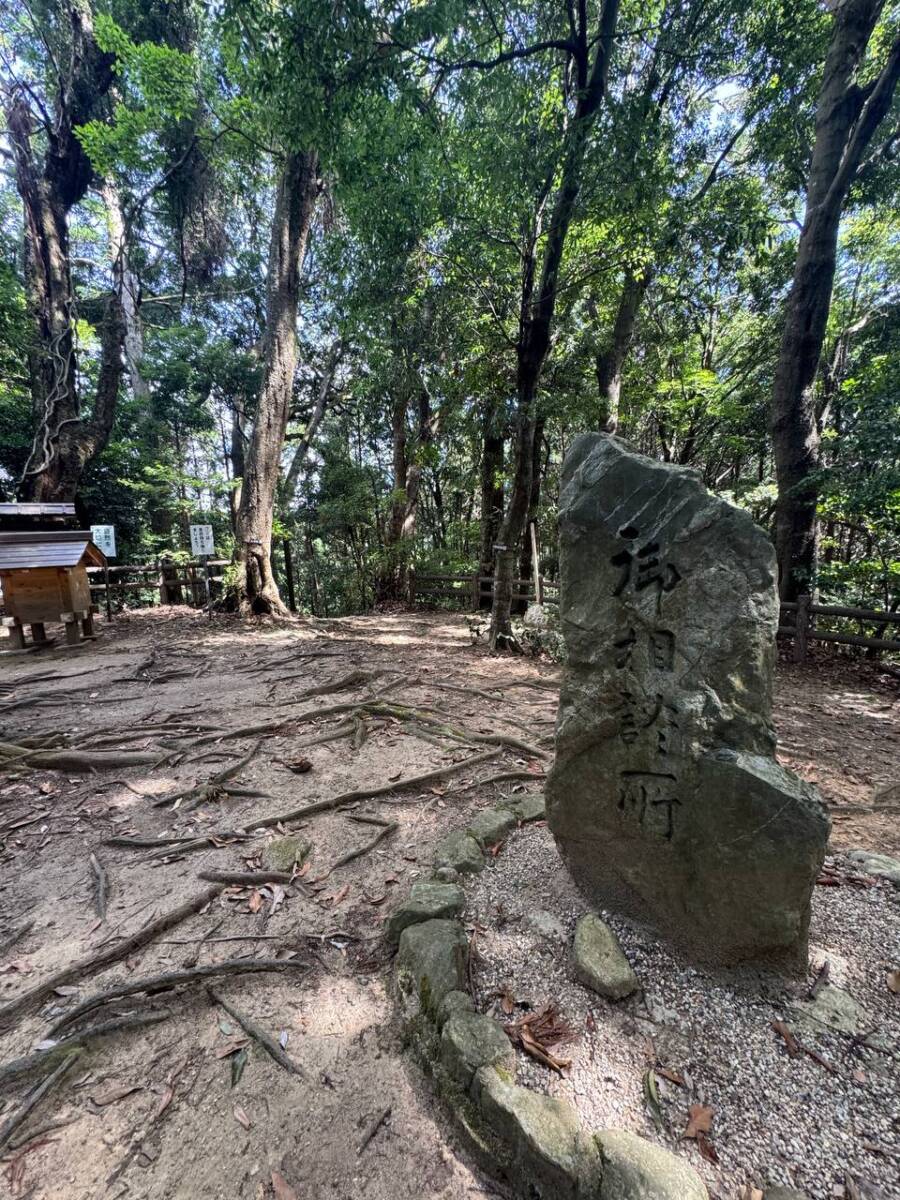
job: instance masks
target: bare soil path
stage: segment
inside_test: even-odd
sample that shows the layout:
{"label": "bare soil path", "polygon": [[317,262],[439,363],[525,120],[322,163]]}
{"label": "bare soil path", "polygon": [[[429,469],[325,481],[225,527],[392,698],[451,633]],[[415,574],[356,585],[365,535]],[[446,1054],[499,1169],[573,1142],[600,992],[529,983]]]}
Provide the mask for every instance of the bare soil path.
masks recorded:
{"label": "bare soil path", "polygon": [[[65,733],[70,747],[116,755],[115,768],[95,773],[7,767],[0,780],[0,1065],[31,1054],[60,1019],[95,992],[165,973],[237,959],[278,959],[283,970],[215,979],[215,992],[268,1033],[297,1069],[284,1069],[198,984],[182,992],[122,997],[85,1017],[73,1030],[130,1015],[165,1014],[165,1019],[92,1040],[1,1150],[4,1185],[13,1196],[65,1200],[123,1196],[204,1200],[468,1198],[502,1195],[461,1153],[419,1073],[406,1057],[393,1023],[382,922],[415,878],[427,875],[436,838],[520,782],[476,783],[498,774],[525,773],[538,780],[549,759],[558,669],[537,660],[494,660],[471,642],[460,616],[405,614],[262,627],[177,609],[154,609],[120,617],[97,644],[76,653],[57,650],[0,661],[0,742]],[[787,670],[780,678],[778,718],[790,764],[818,781],[837,811],[838,844],[897,849],[897,814],[872,810],[872,790],[894,782],[900,733],[898,697],[871,675],[809,675]],[[226,887],[204,907],[98,972],[87,972],[4,1018],[3,1007],[77,960],[103,953],[212,886],[200,874],[262,870],[267,844],[287,832],[308,840],[313,847],[298,881]],[[446,775],[402,790],[357,799],[236,838],[247,824],[354,791],[376,791],[446,767]],[[0,1133],[48,1070],[3,1081],[0,1066]],[[109,887],[105,918],[96,908],[99,877]],[[200,850],[165,838],[205,839]]]}

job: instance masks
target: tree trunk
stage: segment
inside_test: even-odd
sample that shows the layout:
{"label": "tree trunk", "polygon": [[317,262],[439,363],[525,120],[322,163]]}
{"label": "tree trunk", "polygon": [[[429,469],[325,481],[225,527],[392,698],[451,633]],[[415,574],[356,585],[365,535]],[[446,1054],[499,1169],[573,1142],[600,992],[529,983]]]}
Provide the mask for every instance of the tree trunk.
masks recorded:
{"label": "tree trunk", "polygon": [[834,9],[834,24],[817,105],[815,137],[810,168],[805,219],[800,236],[792,286],[787,299],[784,328],[774,380],[771,425],[778,492],[776,512],[776,541],[781,599],[791,602],[814,587],[816,563],[819,444],[814,388],[830,307],[842,206],[870,141],[890,105],[900,69],[900,39],[895,42],[879,75],[865,88],[855,82],[884,0],[849,0]]}
{"label": "tree trunk", "polygon": [[296,327],[301,271],[318,191],[316,152],[288,153],[279,180],[270,246],[267,285],[266,325],[263,343],[263,378],[247,454],[237,518],[234,559],[238,567],[237,594],[242,609],[286,614],[271,567],[271,546],[276,492],[291,401],[296,360]]}
{"label": "tree trunk", "polygon": [[648,267],[639,278],[630,269],[626,271],[613,328],[607,343],[597,356],[596,367],[600,404],[599,427],[601,431],[614,434],[618,428],[620,395],[623,366],[632,342],[639,309],[652,278],[652,270]]}
{"label": "tree trunk", "polygon": [[[535,296],[532,283],[534,277],[533,262],[525,255],[519,339],[517,346],[517,408],[515,422],[514,472],[508,508],[501,529],[495,568],[490,633],[490,649],[515,645],[511,625],[511,606],[517,553],[525,530],[531,492],[538,390],[542,370],[549,348],[565,242],[578,199],[590,134],[606,95],[608,75],[620,0],[604,0],[598,34],[591,40],[582,15],[577,62],[578,102],[565,136],[557,193],[542,249],[542,266]],[[538,242],[540,220],[535,219],[534,244]],[[589,67],[589,45],[595,44],[593,64]]]}
{"label": "tree trunk", "polygon": [[415,537],[419,498],[424,467],[424,452],[433,439],[434,427],[430,396],[425,386],[421,383],[418,395],[418,431],[413,453],[409,454],[406,421],[408,401],[402,384],[400,395],[395,399],[392,416],[393,456],[393,495],[390,520],[386,531],[384,560],[376,582],[376,597],[379,602],[398,601],[408,595],[409,556]]}
{"label": "tree trunk", "polygon": [[[540,418],[536,424],[531,474],[532,480],[526,524],[526,532],[532,523],[538,521],[542,480],[541,463],[543,444],[544,419]],[[526,533],[522,540],[518,571],[520,580],[531,581],[533,569],[531,537]],[[524,613],[527,608],[527,600],[522,600],[514,603],[514,611]]]}
{"label": "tree trunk", "polygon": [[[504,486],[503,477],[505,441],[503,428],[504,416],[501,406],[495,403],[485,403],[482,420],[482,450],[480,488],[481,496],[481,515],[480,519],[481,543],[479,569],[482,576],[491,576],[494,566],[494,546],[498,541],[504,506]],[[481,608],[491,608],[490,595],[482,595],[480,603]]]}

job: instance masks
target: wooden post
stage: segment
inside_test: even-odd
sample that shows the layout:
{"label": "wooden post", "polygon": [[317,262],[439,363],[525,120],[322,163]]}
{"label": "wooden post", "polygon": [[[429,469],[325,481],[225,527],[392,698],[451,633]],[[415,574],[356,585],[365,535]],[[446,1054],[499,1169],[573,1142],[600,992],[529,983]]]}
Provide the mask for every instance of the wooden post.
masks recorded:
{"label": "wooden post", "polygon": [[209,559],[209,555],[203,555],[202,559],[204,570],[206,605],[209,619],[211,620],[213,612]]}
{"label": "wooden post", "polygon": [[47,640],[44,622],[31,622],[31,637],[35,645],[46,643]]}
{"label": "wooden post", "polygon": [[540,606],[543,602],[536,526],[536,521],[531,521],[530,526],[532,568],[535,594],[535,602]]}
{"label": "wooden post", "polygon": [[191,595],[191,602],[194,607],[198,607],[198,587],[196,575],[195,563],[191,562],[188,565],[188,579]]}
{"label": "wooden post", "polygon": [[477,613],[480,609],[480,565],[476,569],[472,577],[471,586],[471,597],[472,611]]}
{"label": "wooden post", "polygon": [[808,637],[811,597],[809,593],[801,593],[798,597],[797,608],[795,612],[795,627],[793,653],[793,659],[795,663],[803,663],[807,660],[808,644]]}
{"label": "wooden post", "polygon": [[169,605],[169,592],[164,570],[161,564],[161,560],[157,557],[156,561],[157,574],[159,589],[159,601],[160,605]]}
{"label": "wooden post", "polygon": [[108,564],[104,564],[104,575],[105,597],[106,617],[108,623],[112,623],[112,614]]}
{"label": "wooden post", "polygon": [[9,641],[11,650],[20,650],[25,648],[25,642],[23,626],[18,618],[6,617],[2,619],[2,625],[9,629]]}
{"label": "wooden post", "polygon": [[283,547],[285,574],[289,608],[292,613],[297,611],[295,592],[293,564],[292,549],[290,539],[285,537],[282,542]]}
{"label": "wooden post", "polygon": [[416,584],[416,576],[415,567],[411,565],[408,571],[408,605],[411,609],[415,607]]}

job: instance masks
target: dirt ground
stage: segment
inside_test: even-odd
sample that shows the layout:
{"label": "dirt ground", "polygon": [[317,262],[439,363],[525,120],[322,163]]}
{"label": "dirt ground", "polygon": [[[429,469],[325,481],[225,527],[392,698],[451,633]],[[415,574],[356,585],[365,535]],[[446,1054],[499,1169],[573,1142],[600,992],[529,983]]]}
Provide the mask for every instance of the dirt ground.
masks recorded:
{"label": "dirt ground", "polygon": [[[233,887],[117,964],[78,979],[8,1020],[0,1038],[0,1063],[32,1052],[62,1014],[98,990],[193,965],[238,958],[278,958],[282,970],[216,981],[217,992],[282,1045],[295,1070],[277,1064],[253,1038],[245,1049],[239,1024],[200,987],[116,1002],[85,1020],[89,1025],[127,1013],[168,1015],[163,1020],[92,1041],[6,1145],[2,1168],[11,1195],[39,1200],[80,1200],[98,1196],[232,1200],[462,1198],[504,1195],[462,1153],[394,1027],[382,922],[415,878],[429,873],[432,846],[438,837],[518,783],[467,785],[504,771],[539,775],[548,762],[558,668],[536,660],[490,659],[456,614],[404,614],[258,627],[180,609],[153,609],[117,618],[98,642],[77,651],[56,650],[0,659],[1,740],[65,733],[69,744],[119,754],[115,768],[94,774],[36,770],[0,776],[0,1010],[50,974],[109,947],[209,888],[200,872],[258,869],[259,853],[278,827],[236,841],[226,831],[352,790],[370,790],[461,762],[446,778],[287,823],[312,843],[309,865],[295,886]],[[896,813],[900,730],[900,695],[871,670],[812,665],[780,670],[776,715],[785,761],[821,787],[835,814],[834,843],[890,851],[900,848]],[[464,743],[390,712],[354,722],[338,740],[303,746],[348,721],[333,705],[363,701],[386,687],[389,703],[441,710],[438,720],[487,740]],[[205,794],[199,803],[153,805],[239,762],[256,746],[248,764],[223,784],[262,795]],[[107,845],[109,838],[212,837],[200,851]],[[0,1085],[0,1126],[18,1113],[39,1075]],[[106,918],[98,917],[92,853],[110,881]],[[339,690],[304,696],[356,672],[380,673]],[[342,866],[338,860],[380,834],[378,845]],[[144,750],[153,761],[129,766],[125,753]],[[395,831],[357,820],[361,815],[398,823]],[[222,735],[259,724],[270,728],[221,741]],[[312,764],[305,774],[289,769],[302,756]]]}

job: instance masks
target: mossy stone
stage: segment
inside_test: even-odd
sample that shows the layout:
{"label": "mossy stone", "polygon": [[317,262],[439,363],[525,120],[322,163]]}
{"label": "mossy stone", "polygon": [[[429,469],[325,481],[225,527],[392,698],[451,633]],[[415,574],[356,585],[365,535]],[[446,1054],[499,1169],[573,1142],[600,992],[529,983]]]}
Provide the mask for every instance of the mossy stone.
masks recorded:
{"label": "mossy stone", "polygon": [[302,864],[311,850],[311,844],[300,836],[290,835],[277,838],[266,844],[262,851],[262,862],[265,869],[275,871],[290,872],[296,864]]}
{"label": "mossy stone", "polygon": [[462,874],[472,874],[480,872],[485,866],[483,853],[477,841],[463,830],[454,830],[439,841],[434,851],[434,866],[438,869],[448,867]]}
{"label": "mossy stone", "polygon": [[421,881],[413,884],[408,897],[391,915],[386,925],[386,936],[391,943],[397,943],[403,930],[409,926],[433,919],[448,919],[457,916],[463,909],[465,902],[465,893],[457,884],[426,881]]}

